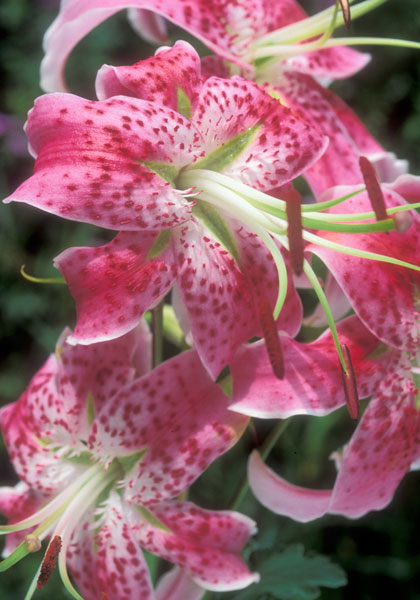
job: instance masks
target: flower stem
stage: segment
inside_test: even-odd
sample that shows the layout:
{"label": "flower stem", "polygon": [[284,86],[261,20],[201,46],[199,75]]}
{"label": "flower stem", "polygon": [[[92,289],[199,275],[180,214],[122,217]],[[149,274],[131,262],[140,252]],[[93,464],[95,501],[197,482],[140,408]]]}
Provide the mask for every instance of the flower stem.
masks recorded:
{"label": "flower stem", "polygon": [[[265,460],[269,455],[276,443],[287,427],[290,421],[290,419],[279,421],[277,425],[271,430],[264,440],[261,446],[257,449],[261,456],[262,460]],[[249,488],[248,476],[246,476],[234,498],[230,506],[230,510],[237,510],[240,506],[245,498]]]}

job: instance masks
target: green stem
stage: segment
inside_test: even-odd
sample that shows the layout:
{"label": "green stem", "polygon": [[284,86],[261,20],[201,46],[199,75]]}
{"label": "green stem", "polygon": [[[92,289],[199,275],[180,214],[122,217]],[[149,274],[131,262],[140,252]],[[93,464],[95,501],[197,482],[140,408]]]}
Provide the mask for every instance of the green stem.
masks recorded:
{"label": "green stem", "polygon": [[[263,460],[266,460],[274,446],[289,424],[290,420],[279,421],[277,425],[271,430],[258,450]],[[242,483],[231,504],[230,510],[237,510],[245,498],[249,488],[248,476],[246,476]]]}
{"label": "green stem", "polygon": [[152,316],[152,328],[153,340],[152,344],[153,364],[153,369],[157,366],[162,362],[163,358],[163,309],[164,301],[161,301],[155,308],[151,310]]}

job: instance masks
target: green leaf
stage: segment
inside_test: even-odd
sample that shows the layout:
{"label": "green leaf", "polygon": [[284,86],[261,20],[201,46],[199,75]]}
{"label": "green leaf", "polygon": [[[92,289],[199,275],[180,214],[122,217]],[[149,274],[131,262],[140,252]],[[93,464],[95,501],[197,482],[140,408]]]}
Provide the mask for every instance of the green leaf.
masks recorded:
{"label": "green leaf", "polygon": [[236,136],[191,166],[190,169],[205,169],[220,172],[234,161],[245,149],[253,140],[257,134],[262,124],[257,124],[240,133]]}
{"label": "green leaf", "polygon": [[260,573],[261,579],[259,583],[248,588],[236,596],[234,600],[254,600],[266,594],[271,598],[286,600],[313,600],[320,596],[320,586],[335,588],[345,585],[347,581],[346,575],[342,568],[330,562],[328,557],[320,555],[304,555],[304,547],[300,544],[293,544],[280,553],[269,554],[265,551],[254,554],[254,559],[257,554],[263,559],[256,566],[255,570]]}

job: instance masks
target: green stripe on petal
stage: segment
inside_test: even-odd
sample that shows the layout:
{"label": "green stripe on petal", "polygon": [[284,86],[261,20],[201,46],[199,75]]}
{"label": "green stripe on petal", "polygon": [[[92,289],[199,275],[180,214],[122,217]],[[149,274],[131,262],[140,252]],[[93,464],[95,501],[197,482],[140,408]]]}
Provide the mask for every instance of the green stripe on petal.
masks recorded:
{"label": "green stripe on petal", "polygon": [[188,168],[191,169],[204,169],[219,172],[231,164],[246,148],[255,138],[259,131],[262,125],[261,124],[257,124],[240,133],[229,141],[224,144]]}
{"label": "green stripe on petal", "polygon": [[159,519],[143,506],[137,505],[136,507],[139,512],[144,519],[151,525],[167,533],[171,534],[172,532],[166,525],[159,520]]}
{"label": "green stripe on petal", "polygon": [[191,209],[195,217],[200,220],[207,229],[213,233],[235,260],[239,266],[240,264],[239,252],[235,241],[229,228],[218,212],[208,203],[204,202],[200,202]]}
{"label": "green stripe on petal", "polygon": [[148,451],[148,448],[144,448],[144,449],[128,455],[120,456],[116,459],[119,464],[123,469],[125,473],[129,473],[135,466],[135,465],[139,463]]}
{"label": "green stripe on petal", "polygon": [[170,164],[151,161],[138,161],[164,180],[170,183],[175,188],[175,181],[179,171],[176,167]]}
{"label": "green stripe on petal", "polygon": [[192,113],[190,100],[187,95],[181,87],[177,87],[177,112],[179,113],[189,120],[191,120]]}
{"label": "green stripe on petal", "polygon": [[146,261],[150,260],[160,255],[165,249],[169,243],[171,235],[171,230],[162,230],[158,235],[152,245],[146,257]]}

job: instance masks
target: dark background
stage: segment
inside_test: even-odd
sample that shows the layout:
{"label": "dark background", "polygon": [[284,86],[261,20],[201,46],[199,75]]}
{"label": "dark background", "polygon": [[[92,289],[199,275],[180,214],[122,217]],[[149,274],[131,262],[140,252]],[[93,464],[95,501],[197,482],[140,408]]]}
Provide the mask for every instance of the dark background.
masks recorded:
{"label": "dark background", "polygon": [[[1,255],[0,266],[1,321],[0,380],[0,400],[3,404],[15,400],[27,385],[30,378],[53,349],[58,336],[65,324],[74,325],[73,303],[65,286],[32,284],[19,275],[20,266],[25,263],[27,272],[39,277],[58,276],[51,264],[52,258],[69,246],[103,242],[110,238],[109,232],[55,218],[26,206],[13,204],[0,206]],[[409,473],[401,484],[390,507],[379,513],[372,513],[357,522],[330,516],[306,525],[275,517],[260,507],[249,495],[241,509],[259,522],[260,537],[275,529],[277,543],[302,542],[308,550],[327,554],[344,567],[349,577],[349,585],[338,590],[322,590],[324,599],[374,600],[385,597],[397,597],[403,600],[420,600],[420,558],[418,536],[420,522],[417,497],[418,475]],[[0,197],[4,198],[32,173],[33,161],[27,153],[22,126],[35,97],[41,94],[38,82],[42,35],[57,13],[57,0],[2,0],[0,7],[0,80],[4,91],[0,100]],[[351,79],[333,84],[333,88],[355,109],[382,144],[400,157],[410,159],[411,173],[420,174],[420,54],[413,50],[370,47],[374,59],[361,73]],[[343,411],[322,419],[295,418],[283,436],[268,463],[295,483],[309,486],[330,487],[334,479],[334,467],[328,460],[329,453],[348,440],[352,427]],[[68,64],[68,80],[71,91],[93,99],[94,74],[103,63],[129,64],[152,54],[155,50],[140,40],[126,22],[125,13],[121,12],[95,30],[77,48]],[[207,508],[226,508],[240,483],[247,455],[254,442],[246,435],[234,451],[211,468],[193,488],[191,497]],[[390,0],[387,4],[353,24],[351,35],[372,35],[419,40],[420,15],[418,0]],[[40,556],[32,556],[0,576],[0,599],[7,600],[22,599],[39,563]],[[67,597],[56,573],[46,589],[36,594],[40,598],[56,599]],[[2,485],[15,482],[4,449],[0,468]],[[304,3],[309,12],[332,2],[309,0]],[[258,434],[262,439],[272,423],[257,423]],[[179,30],[173,30],[173,38],[192,39]],[[234,598],[234,594],[219,597]]]}

